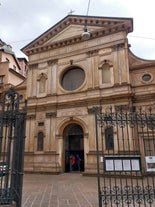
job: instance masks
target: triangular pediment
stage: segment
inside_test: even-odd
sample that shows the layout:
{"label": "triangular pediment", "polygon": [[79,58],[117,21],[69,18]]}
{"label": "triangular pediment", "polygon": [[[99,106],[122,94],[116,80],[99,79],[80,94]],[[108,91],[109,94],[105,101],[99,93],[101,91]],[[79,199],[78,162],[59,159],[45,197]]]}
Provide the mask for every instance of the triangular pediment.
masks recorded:
{"label": "triangular pediment", "polygon": [[[82,25],[70,25],[62,31],[60,32],[52,38],[46,42],[44,43],[47,44],[52,43],[64,40],[78,36],[80,36],[82,34],[84,30],[84,26]],[[88,30],[91,33],[95,31],[100,30],[100,27],[90,26],[89,25]]]}
{"label": "triangular pediment", "polygon": [[64,46],[66,44],[70,44],[74,42],[78,42],[82,41],[82,36],[81,36],[84,30],[84,26],[87,25],[87,28],[91,35],[91,38],[110,34],[115,33],[121,31],[126,31],[127,33],[132,32],[133,28],[133,22],[132,18],[119,18],[101,17],[79,16],[73,15],[69,15],[55,25],[44,33],[29,44],[22,49],[23,52],[28,55],[29,54],[35,53],[43,49],[43,50],[47,50],[52,48]]}

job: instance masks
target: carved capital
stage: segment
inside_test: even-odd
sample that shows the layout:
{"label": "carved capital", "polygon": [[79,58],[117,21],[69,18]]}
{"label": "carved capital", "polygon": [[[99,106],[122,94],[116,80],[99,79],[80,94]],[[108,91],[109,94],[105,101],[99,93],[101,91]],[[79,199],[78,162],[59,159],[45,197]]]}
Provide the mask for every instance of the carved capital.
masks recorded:
{"label": "carved capital", "polygon": [[88,57],[89,57],[93,56],[98,55],[99,50],[95,49],[97,50],[92,50],[87,52]]}
{"label": "carved capital", "polygon": [[115,50],[119,50],[125,47],[125,43],[119,43],[121,44],[114,45],[112,48]]}
{"label": "carved capital", "polygon": [[56,59],[51,60],[47,61],[48,66],[51,66],[57,64],[58,60]]}

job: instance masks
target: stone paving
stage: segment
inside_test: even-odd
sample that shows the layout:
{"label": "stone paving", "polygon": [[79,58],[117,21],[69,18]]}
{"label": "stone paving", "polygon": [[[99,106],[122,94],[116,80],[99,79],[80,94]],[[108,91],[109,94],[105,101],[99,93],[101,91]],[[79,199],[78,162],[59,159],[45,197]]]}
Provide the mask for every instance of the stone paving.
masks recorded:
{"label": "stone paving", "polygon": [[62,174],[56,175],[32,174],[24,174],[23,192],[22,207],[98,207],[97,179],[96,177],[91,177],[83,176],[79,173],[66,173]]}

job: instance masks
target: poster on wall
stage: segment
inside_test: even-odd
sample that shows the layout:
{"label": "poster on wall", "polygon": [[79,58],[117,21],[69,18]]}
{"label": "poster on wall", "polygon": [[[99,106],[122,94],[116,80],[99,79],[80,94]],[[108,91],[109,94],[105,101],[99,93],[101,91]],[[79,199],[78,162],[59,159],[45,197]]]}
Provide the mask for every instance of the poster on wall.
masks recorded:
{"label": "poster on wall", "polygon": [[155,156],[147,156],[145,157],[146,163],[146,171],[149,172],[155,172]]}

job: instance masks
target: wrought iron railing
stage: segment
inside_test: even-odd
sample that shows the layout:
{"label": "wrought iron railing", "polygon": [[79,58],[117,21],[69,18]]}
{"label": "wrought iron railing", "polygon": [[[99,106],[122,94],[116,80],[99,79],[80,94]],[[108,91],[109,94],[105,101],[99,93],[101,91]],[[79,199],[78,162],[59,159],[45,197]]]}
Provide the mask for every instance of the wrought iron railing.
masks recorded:
{"label": "wrought iron railing", "polygon": [[[128,109],[122,106],[111,107],[103,112],[101,107],[94,108],[96,125],[96,146],[97,164],[98,186],[99,207],[105,206],[120,207],[131,207],[135,206],[144,207],[153,207],[155,204],[155,115],[153,112],[151,107],[139,107],[137,111]],[[113,134],[108,137],[104,130],[110,127],[113,129]],[[113,144],[110,149],[105,145],[108,139],[113,139]]]}
{"label": "wrought iron railing", "polygon": [[[21,105],[21,97],[13,88],[3,93],[2,100],[2,106],[1,104],[2,109],[0,115],[0,206],[2,205],[11,204],[12,202],[16,203],[16,207],[21,207],[22,191],[23,174],[24,156],[25,134],[26,115],[27,103],[26,99]],[[22,106],[23,104],[23,108],[19,108]]]}

